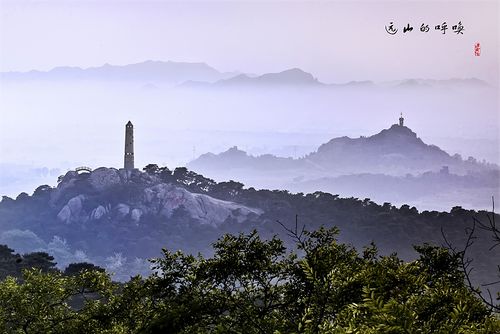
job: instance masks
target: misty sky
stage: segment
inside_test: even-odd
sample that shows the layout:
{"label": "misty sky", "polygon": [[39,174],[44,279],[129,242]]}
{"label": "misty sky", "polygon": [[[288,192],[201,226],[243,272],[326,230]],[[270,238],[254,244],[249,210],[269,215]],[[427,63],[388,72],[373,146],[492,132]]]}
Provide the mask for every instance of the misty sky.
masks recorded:
{"label": "misty sky", "polygon": [[[410,78],[430,78],[439,79],[476,77],[494,84],[498,83],[498,1],[483,2],[431,1],[412,2],[404,1],[379,2],[317,1],[292,2],[274,1],[244,2],[240,1],[220,2],[198,1],[178,2],[162,1],[10,1],[0,0],[0,71],[48,70],[56,66],[99,66],[105,63],[128,64],[150,59],[198,62],[205,62],[221,71],[240,71],[259,74],[297,67],[312,73],[324,82],[344,82],[354,80],[383,81]],[[449,28],[460,20],[465,28],[464,35],[457,35],[450,30],[444,35],[434,30],[434,26],[447,21]],[[387,34],[384,28],[392,20],[400,31],[394,37]],[[473,51],[475,41],[481,43],[482,55],[475,58]],[[408,23],[413,24],[414,31],[403,36],[401,28]],[[424,22],[432,28],[428,33],[421,33],[418,28]]]}
{"label": "misty sky", "polygon": [[[137,82],[122,86],[99,83],[38,82],[14,84],[0,82],[0,195],[31,191],[38,185],[49,181],[22,177],[18,165],[28,165],[26,176],[41,167],[63,171],[82,165],[93,167],[122,165],[124,124],[131,119],[136,127],[136,166],[157,162],[171,167],[183,165],[198,155],[207,152],[220,152],[236,145],[252,154],[305,155],[330,139],[339,136],[372,135],[396,122],[400,112],[404,112],[408,124],[426,143],[435,144],[452,154],[456,153],[500,163],[498,102],[499,58],[499,2],[459,1],[252,1],[92,1],[60,0],[46,1],[0,0],[0,72],[11,71],[49,70],[59,66],[93,67],[105,64],[123,65],[152,60],[187,62],[204,62],[220,71],[239,71],[252,74],[275,72],[298,67],[328,84],[365,80],[378,82],[416,78],[430,79],[477,78],[488,82],[494,87],[420,90],[374,90],[370,92],[354,87],[348,90],[270,90],[265,92],[248,90],[223,91],[169,90],[164,87],[145,92]],[[392,37],[384,28],[392,21],[400,31]],[[459,36],[450,29],[461,20],[465,33]],[[444,35],[433,27],[446,21],[449,28]],[[481,57],[474,56],[475,42],[481,43]],[[430,32],[422,33],[419,28],[422,23],[429,24]],[[415,29],[404,35],[402,30],[409,23]],[[54,174],[43,176],[55,182]]]}

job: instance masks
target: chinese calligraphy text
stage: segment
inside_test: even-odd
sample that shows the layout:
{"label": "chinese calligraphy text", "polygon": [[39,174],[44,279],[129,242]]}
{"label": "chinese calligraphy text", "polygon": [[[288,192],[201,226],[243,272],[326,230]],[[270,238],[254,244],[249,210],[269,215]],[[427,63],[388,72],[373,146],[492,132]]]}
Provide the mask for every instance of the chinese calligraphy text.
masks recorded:
{"label": "chinese calligraphy text", "polygon": [[[465,30],[463,25],[460,20],[458,23],[451,26],[451,32],[457,35],[463,35]],[[450,29],[446,21],[441,23],[434,26],[434,30],[440,32],[444,35]],[[391,35],[396,35],[399,30],[392,21],[385,27],[386,32]],[[402,33],[407,34],[412,32],[414,28],[410,23],[408,23],[402,27]],[[422,23],[419,30],[422,33],[428,33],[431,29],[428,24]]]}

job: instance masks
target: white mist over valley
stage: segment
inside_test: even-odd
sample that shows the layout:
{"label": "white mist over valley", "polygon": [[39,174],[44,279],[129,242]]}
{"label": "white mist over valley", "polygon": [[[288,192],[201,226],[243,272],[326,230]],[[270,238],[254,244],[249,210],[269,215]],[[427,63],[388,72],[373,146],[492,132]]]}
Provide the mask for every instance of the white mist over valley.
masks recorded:
{"label": "white mist over valley", "polygon": [[[441,80],[410,79],[390,82],[348,82],[344,84],[321,83],[314,75],[296,68],[262,75],[220,72],[206,64],[147,61],[125,66],[106,65],[95,68],[57,68],[49,72],[3,73],[1,83],[1,105],[2,109],[1,180],[2,195],[17,196],[21,191],[30,193],[40,184],[56,184],[58,176],[79,166],[100,167],[120,167],[123,163],[123,126],[129,119],[134,123],[136,134],[136,166],[141,168],[150,163],[175,167],[184,166],[206,152],[219,153],[235,146],[251,155],[271,154],[280,157],[300,158],[317,150],[319,146],[336,137],[346,136],[354,138],[373,135],[397,122],[398,117],[403,113],[406,123],[425,143],[436,145],[451,155],[459,153],[466,160],[470,155],[479,161],[499,163],[498,141],[499,125],[497,111],[496,88],[485,82],[472,78]],[[205,175],[222,181],[225,175]],[[398,204],[398,197],[389,200]]]}

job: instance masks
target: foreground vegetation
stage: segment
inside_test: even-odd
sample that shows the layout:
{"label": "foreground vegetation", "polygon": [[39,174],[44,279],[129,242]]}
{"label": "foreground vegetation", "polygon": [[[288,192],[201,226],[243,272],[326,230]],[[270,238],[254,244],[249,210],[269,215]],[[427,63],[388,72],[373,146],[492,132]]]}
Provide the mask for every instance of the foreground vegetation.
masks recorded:
{"label": "foreground vegetation", "polygon": [[[278,234],[289,248],[294,247],[280,226],[275,223],[278,219],[292,225],[296,215],[300,216],[300,222],[313,231],[322,226],[338,226],[342,232],[340,240],[350,242],[359,249],[374,240],[382,255],[397,252],[400,258],[408,261],[416,259],[412,246],[427,242],[438,245],[443,243],[441,228],[452,245],[462,246],[466,241],[465,229],[470,228],[473,217],[485,222],[490,212],[469,210],[459,207],[452,208],[449,212],[421,211],[407,205],[397,207],[389,203],[376,203],[367,198],[342,198],[338,195],[321,192],[305,194],[279,190],[253,189],[234,181],[218,182],[182,167],[172,170],[152,164],[145,167],[143,172],[136,170],[126,177],[117,170],[110,168],[99,168],[90,173],[69,172],[61,178],[57,187],[39,186],[32,195],[20,194],[16,199],[4,198],[0,202],[0,242],[23,252],[45,251],[55,256],[60,267],[76,261],[88,261],[115,271],[113,279],[125,282],[133,275],[150,273],[148,259],[161,256],[161,248],[179,249],[188,254],[201,253],[208,257],[213,253],[211,244],[224,234],[251,233],[255,228],[264,240]],[[489,251],[491,234],[478,228],[476,232],[477,242],[467,251],[474,260],[473,282],[478,285],[498,280],[496,269],[500,255],[500,247]],[[245,210],[234,210],[234,204],[252,209],[251,215]],[[71,212],[70,220],[61,220],[58,214]],[[95,187],[103,180],[112,181],[104,187]],[[110,259],[121,254],[120,262]]]}
{"label": "foreground vegetation", "polygon": [[114,283],[106,273],[88,266],[74,267],[65,273],[48,269],[24,269],[20,279],[9,276],[0,282],[0,331],[11,333],[324,333],[500,333],[500,319],[465,285],[458,255],[443,248],[426,245],[415,247],[420,257],[415,261],[403,262],[396,255],[379,256],[374,245],[367,246],[360,254],[352,247],[337,241],[338,230],[321,228],[313,232],[288,230],[297,244],[297,253],[289,253],[280,239],[262,240],[256,232],[237,235],[226,235],[214,244],[214,256],[207,258],[163,250],[163,257],[152,260],[156,273],[147,278],[135,277],[125,284]]}

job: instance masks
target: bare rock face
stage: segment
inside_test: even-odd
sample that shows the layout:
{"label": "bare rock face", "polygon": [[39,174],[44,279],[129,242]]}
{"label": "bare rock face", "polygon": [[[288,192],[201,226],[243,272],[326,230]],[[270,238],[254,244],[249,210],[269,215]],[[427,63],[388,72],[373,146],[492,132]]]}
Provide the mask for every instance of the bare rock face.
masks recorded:
{"label": "bare rock face", "polygon": [[134,221],[135,223],[139,222],[141,217],[143,213],[141,209],[138,209],[136,208],[131,211],[130,216],[133,222]]}
{"label": "bare rock face", "polygon": [[70,223],[72,220],[76,220],[81,212],[83,207],[83,203],[85,200],[85,196],[83,195],[79,195],[70,199],[67,204],[63,206],[63,207],[58,214],[57,217],[60,221],[62,221],[66,223]]}
{"label": "bare rock face", "polygon": [[74,186],[77,178],[78,177],[78,173],[74,171],[68,171],[62,178],[58,185],[57,186],[56,190],[52,193],[50,203],[52,205],[58,201],[63,193]]}
{"label": "bare rock face", "polygon": [[249,215],[254,214],[258,215],[262,213],[260,210],[251,208],[235,203],[217,199],[211,197],[203,194],[197,194],[191,193],[184,189],[167,184],[159,184],[144,190],[144,200],[145,210],[158,213],[166,217],[171,217],[174,210],[182,206],[188,212],[191,217],[196,219],[203,223],[216,226],[222,223],[228,218],[232,217],[240,221]]}
{"label": "bare rock face", "polygon": [[193,217],[203,220],[212,225],[218,225],[218,223],[222,222],[229,217],[235,218],[240,222],[249,215],[253,214],[258,215],[262,214],[262,210],[246,207],[246,206],[227,201],[216,199],[206,195],[200,194],[190,194],[194,200],[190,202],[195,206],[194,208],[197,215]]}
{"label": "bare rock face", "polygon": [[123,218],[129,214],[130,212],[130,207],[126,204],[121,203],[116,206],[116,211],[119,218]]}
{"label": "bare rock face", "polygon": [[164,216],[169,217],[173,214],[173,210],[186,203],[186,197],[188,192],[183,189],[173,186],[169,184],[162,183],[151,187],[144,189],[144,204],[146,208],[151,210]]}
{"label": "bare rock face", "polygon": [[91,213],[90,218],[94,220],[97,220],[104,216],[104,215],[108,213],[107,209],[104,206],[100,205],[98,207],[94,209]]}
{"label": "bare rock face", "polygon": [[78,195],[78,196],[71,198],[68,202],[68,204],[67,204],[71,211],[72,215],[76,216],[77,215],[79,214],[82,209],[84,200],[85,200],[85,196],[83,195]]}
{"label": "bare rock face", "polygon": [[[204,194],[192,193],[181,187],[168,183],[164,183],[160,179],[137,170],[120,170],[102,167],[95,170],[88,175],[80,175],[74,172],[68,172],[61,181],[56,191],[58,199],[67,198],[69,192],[78,194],[64,203],[56,203],[60,208],[57,217],[60,222],[73,223],[99,220],[107,214],[111,220],[115,219],[129,221],[139,225],[144,215],[160,216],[166,221],[170,219],[175,211],[182,207],[189,216],[202,224],[218,226],[229,218],[242,223],[249,215],[260,215],[262,211],[227,201],[216,199]],[[90,209],[86,209],[84,203],[87,199],[89,203],[98,202]],[[127,192],[127,196],[122,194],[122,188],[112,189],[116,185],[123,185]],[[74,187],[81,187],[81,193],[78,189]],[[128,198],[128,192],[133,195]],[[88,185],[92,189],[90,193]]]}
{"label": "bare rock face", "polygon": [[57,216],[57,219],[63,222],[68,223],[70,222],[71,216],[71,211],[70,209],[66,204],[60,211]]}
{"label": "bare rock face", "polygon": [[109,168],[101,167],[91,172],[89,178],[89,182],[93,188],[97,190],[97,191],[101,191],[106,189],[110,187],[121,183],[121,179],[118,170],[113,168]]}

